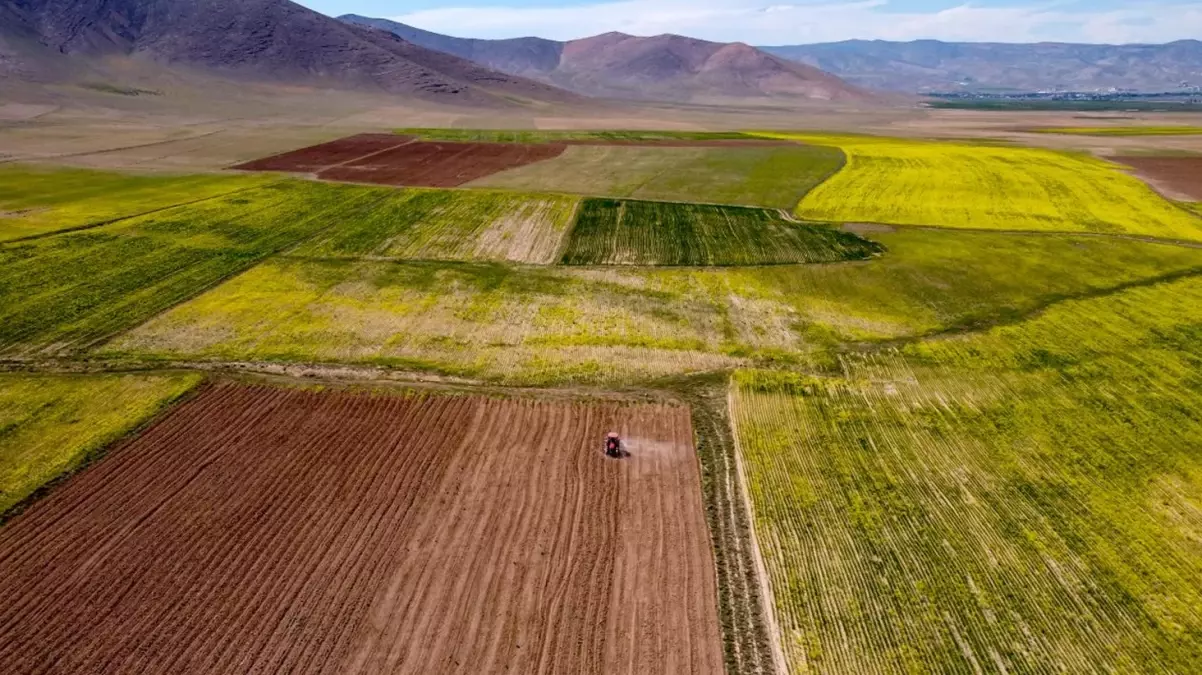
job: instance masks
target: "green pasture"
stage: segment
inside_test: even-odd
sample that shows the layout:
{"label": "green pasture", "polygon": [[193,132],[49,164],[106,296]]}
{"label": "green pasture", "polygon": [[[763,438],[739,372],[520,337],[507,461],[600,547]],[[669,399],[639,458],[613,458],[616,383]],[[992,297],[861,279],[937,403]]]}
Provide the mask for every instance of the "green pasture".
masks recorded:
{"label": "green pasture", "polygon": [[1144,183],[1124,172],[1118,165],[1089,156],[1040,149],[858,136],[781,135],[810,143],[827,143],[841,148],[847,155],[847,167],[806,195],[795,212],[802,218],[830,222],[859,222],[994,230],[1084,232],[1136,235],[1184,240],[1202,240],[1202,220],[1170,203]]}
{"label": "green pasture", "polygon": [[170,358],[360,363],[425,370],[512,383],[622,382],[747,365],[803,365],[830,360],[833,350],[1016,321],[1040,309],[1068,299],[1105,293],[1157,277],[1202,272],[1202,250],[1119,239],[921,230],[869,234],[888,248],[888,255],[869,261],[836,265],[789,265],[753,268],[606,268],[536,267],[489,264],[328,261],[288,257],[271,260],[125,334],[100,351],[104,355],[137,359]]}
{"label": "green pasture", "polygon": [[78,467],[97,451],[124,435],[200,382],[198,375],[98,375],[76,376],[0,373],[0,516],[55,478]]}
{"label": "green pasture", "polygon": [[384,192],[382,200],[354,219],[339,223],[294,251],[298,256],[427,260],[488,260],[548,264],[556,262],[563,247],[563,241],[574,220],[579,198],[559,195],[534,195],[502,192],[431,190],[408,189]]}
{"label": "green pasture", "polygon": [[0,241],[34,236],[65,229],[85,227],[176,205],[206,199],[265,184],[275,179],[260,176],[234,175],[144,175],[30,166],[0,166]]}
{"label": "green pasture", "polygon": [[585,199],[562,261],[570,265],[744,265],[835,262],[867,259],[884,251],[880,245],[839,229],[815,224],[800,224],[787,219],[778,211],[741,207],[603,199]]}
{"label": "green pasture", "polygon": [[726,204],[793,209],[805,194],[839,170],[844,160],[843,153],[833,147],[799,145],[794,146],[713,148],[701,147],[572,146],[557,158],[505,171],[471,183],[469,187],[487,187],[533,192],[549,191],[602,197]]}
{"label": "green pasture", "polygon": [[574,141],[641,142],[680,141],[748,140],[756,137],[744,132],[735,132],[612,130],[536,130],[530,129],[504,130],[442,128],[405,128],[394,130],[398,134],[417,137],[422,140],[468,142],[537,143]]}
{"label": "green pasture", "polygon": [[390,191],[292,180],[166,210],[93,229],[28,242],[0,244],[0,356],[24,358],[63,353],[84,348],[143,321],[326,228],[357,219]]}
{"label": "green pasture", "polygon": [[748,371],[735,378],[734,411],[759,537],[773,589],[781,639],[792,672],[1194,672],[1202,652],[1202,455],[1202,357],[1202,278],[1196,276],[1061,302],[1022,322],[958,338],[928,340],[897,351],[844,356],[830,378]]}

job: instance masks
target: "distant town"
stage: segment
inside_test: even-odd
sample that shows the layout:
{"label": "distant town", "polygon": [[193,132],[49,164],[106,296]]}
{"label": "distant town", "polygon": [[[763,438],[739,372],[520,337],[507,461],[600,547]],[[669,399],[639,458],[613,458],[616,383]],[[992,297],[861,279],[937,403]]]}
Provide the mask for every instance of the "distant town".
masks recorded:
{"label": "distant town", "polygon": [[1141,92],[1118,89],[1102,91],[1057,91],[1011,92],[967,91],[930,93],[927,97],[937,100],[928,103],[928,107],[943,108],[1030,110],[1116,110],[1150,112],[1180,112],[1184,110],[1202,110],[1202,86],[1189,86],[1175,91],[1157,92]]}

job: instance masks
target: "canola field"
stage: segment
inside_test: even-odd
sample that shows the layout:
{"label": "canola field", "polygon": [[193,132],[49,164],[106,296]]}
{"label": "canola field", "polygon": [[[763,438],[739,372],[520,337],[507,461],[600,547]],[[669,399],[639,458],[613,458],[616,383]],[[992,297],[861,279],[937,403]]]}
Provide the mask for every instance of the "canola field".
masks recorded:
{"label": "canola field", "polygon": [[757,531],[772,583],[775,613],[791,672],[1195,672],[1202,652],[1202,554],[1202,417],[1202,360],[1197,349],[1202,323],[1202,276],[1191,277],[1058,304],[1028,321],[961,338],[926,341],[895,352],[844,356],[833,378],[754,372],[740,373],[731,397]]}
{"label": "canola field", "polygon": [[80,467],[93,454],[136,427],[198,384],[201,378],[197,375],[97,375],[77,376],[0,373],[0,518],[52,479]]}
{"label": "canola field", "polygon": [[831,143],[847,153],[847,167],[807,194],[795,211],[800,218],[825,222],[856,222],[997,230],[1083,232],[1132,235],[1202,241],[1202,220],[1162,198],[1145,183],[1123,172],[1119,166],[1096,158],[1041,149],[871,137],[788,136],[812,143]]}
{"label": "canola field", "polygon": [[839,229],[812,224],[799,224],[786,219],[779,212],[752,208],[624,200],[586,199],[583,204],[562,262],[569,265],[633,265],[698,266],[821,263],[867,259],[884,251],[883,246]]}
{"label": "canola field", "polygon": [[296,250],[295,255],[319,257],[424,260],[503,261],[541,264],[556,263],[564,245],[564,239],[574,219],[579,199],[575,197],[474,191],[424,190],[408,189],[389,192],[368,212],[320,235]]}
{"label": "canola field", "polygon": [[257,176],[199,175],[142,175],[31,166],[0,166],[0,241],[39,236],[58,231],[86,227],[190,202],[194,202],[263,185],[276,179]]}
{"label": "canola field", "polygon": [[27,359],[79,351],[136,325],[324,229],[363,217],[385,192],[375,189],[295,181],[285,182],[120,221],[101,227],[27,242],[0,244],[0,357]]}
{"label": "canola field", "polygon": [[869,262],[835,265],[789,265],[745,268],[525,267],[491,264],[324,261],[284,256],[267,262],[119,337],[99,353],[120,358],[354,363],[422,370],[516,384],[631,381],[750,365],[807,365],[846,345],[880,343],[942,332],[1009,322],[1064,299],[1106,292],[1150,279],[1202,271],[1202,250],[1097,237],[1042,237],[935,230],[910,230],[873,234],[890,252]]}

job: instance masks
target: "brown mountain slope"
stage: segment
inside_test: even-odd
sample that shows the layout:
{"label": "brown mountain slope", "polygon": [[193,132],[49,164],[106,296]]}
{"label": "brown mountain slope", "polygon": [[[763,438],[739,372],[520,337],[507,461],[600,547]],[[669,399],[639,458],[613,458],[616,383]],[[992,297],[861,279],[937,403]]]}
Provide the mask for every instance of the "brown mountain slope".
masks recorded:
{"label": "brown mountain slope", "polygon": [[[463,105],[512,105],[514,100],[570,101],[575,97],[546,84],[498,72],[471,62],[409,43],[383,31],[348,25],[284,0],[0,0],[0,17],[20,17],[42,46],[61,54],[84,56],[129,55],[156,63],[206,69],[228,75],[280,82],[301,82],[348,88],[382,90],[388,93]],[[9,53],[18,40],[8,39]]]}
{"label": "brown mountain slope", "polygon": [[506,40],[463,39],[432,33],[387,20],[348,15],[340,17],[345,22],[382,29],[421,45],[461,56],[495,69],[537,79],[587,95],[660,100],[694,100],[772,98],[854,101],[872,99],[873,95],[816,68],[777,57],[744,44],[722,44],[673,35],[638,37],[615,32],[565,43],[533,38]]}

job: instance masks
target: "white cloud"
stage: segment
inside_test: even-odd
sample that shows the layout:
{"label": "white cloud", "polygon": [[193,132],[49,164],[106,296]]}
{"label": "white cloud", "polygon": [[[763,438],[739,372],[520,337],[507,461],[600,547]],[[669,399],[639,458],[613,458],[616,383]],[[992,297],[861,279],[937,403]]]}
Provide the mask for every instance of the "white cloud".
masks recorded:
{"label": "white cloud", "polygon": [[534,35],[555,39],[573,39],[615,30],[643,36],[670,32],[719,41],[740,41],[763,45],[813,43],[857,38],[900,40],[931,38],[958,41],[1032,42],[1045,40],[1106,43],[1161,42],[1202,36],[1202,3],[1177,0],[1141,2],[1139,9],[1072,10],[1052,0],[1041,6],[983,7],[969,3],[935,12],[896,11],[889,0],[814,0],[781,4],[763,0],[621,0],[563,7],[447,7],[413,12],[392,18],[424,29],[458,36],[496,38]]}

